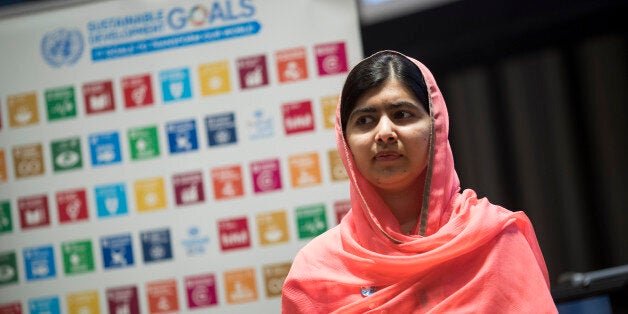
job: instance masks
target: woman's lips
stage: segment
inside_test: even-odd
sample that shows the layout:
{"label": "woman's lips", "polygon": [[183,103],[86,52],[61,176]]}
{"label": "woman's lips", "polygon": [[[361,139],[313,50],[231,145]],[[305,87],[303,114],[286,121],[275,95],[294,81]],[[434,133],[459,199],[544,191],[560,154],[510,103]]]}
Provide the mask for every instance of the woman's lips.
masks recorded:
{"label": "woman's lips", "polygon": [[390,161],[395,160],[401,157],[402,155],[399,153],[391,151],[384,151],[386,152],[381,152],[377,153],[374,157],[375,160],[380,161]]}

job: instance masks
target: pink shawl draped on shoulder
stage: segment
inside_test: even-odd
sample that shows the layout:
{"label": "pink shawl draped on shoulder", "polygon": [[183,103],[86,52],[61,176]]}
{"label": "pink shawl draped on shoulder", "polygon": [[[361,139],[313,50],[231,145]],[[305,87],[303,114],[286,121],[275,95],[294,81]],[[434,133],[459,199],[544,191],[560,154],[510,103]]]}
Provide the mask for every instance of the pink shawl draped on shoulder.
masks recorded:
{"label": "pink shawl draped on shoulder", "polygon": [[[373,188],[357,169],[343,136],[340,121],[340,103],[336,115],[336,133],[338,149],[350,179],[350,192],[352,208],[338,225],[308,243],[296,256],[282,290],[282,312],[287,313],[520,313],[555,313],[556,309],[550,294],[547,269],[530,221],[523,212],[513,212],[492,204],[486,198],[478,199],[472,190],[460,191],[459,180],[454,168],[453,156],[448,139],[449,121],[444,99],[431,72],[418,61],[408,58],[416,64],[423,74],[428,88],[430,113],[433,124],[425,194],[423,198],[426,202],[415,231],[421,229],[418,235],[403,235],[396,219]],[[365,297],[361,293],[362,287],[373,287],[374,293]]]}

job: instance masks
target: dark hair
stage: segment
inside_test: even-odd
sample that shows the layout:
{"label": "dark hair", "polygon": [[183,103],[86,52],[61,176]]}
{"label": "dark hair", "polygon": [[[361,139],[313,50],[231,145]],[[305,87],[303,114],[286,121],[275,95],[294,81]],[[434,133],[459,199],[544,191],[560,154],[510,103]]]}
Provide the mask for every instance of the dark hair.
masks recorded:
{"label": "dark hair", "polygon": [[340,106],[341,124],[343,132],[345,132],[348,119],[359,97],[371,89],[380,86],[389,79],[394,77],[413,91],[417,98],[422,104],[425,110],[429,113],[429,106],[427,88],[422,74],[417,65],[401,54],[391,51],[381,51],[363,60],[354,67],[349,73],[342,90]]}

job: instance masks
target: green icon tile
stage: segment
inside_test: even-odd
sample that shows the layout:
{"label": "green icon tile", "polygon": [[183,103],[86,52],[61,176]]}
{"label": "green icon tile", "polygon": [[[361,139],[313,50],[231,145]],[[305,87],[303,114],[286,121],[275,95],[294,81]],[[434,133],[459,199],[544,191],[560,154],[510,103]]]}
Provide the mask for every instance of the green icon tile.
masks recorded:
{"label": "green icon tile", "polygon": [[18,273],[16,256],[16,252],[0,252],[0,286],[2,286],[18,282]]}
{"label": "green icon tile", "polygon": [[48,119],[50,121],[61,119],[76,117],[77,113],[76,106],[75,94],[73,86],[63,87],[45,90],[45,96],[47,109]]}
{"label": "green icon tile", "polygon": [[158,157],[160,154],[157,126],[147,126],[145,127],[132,128],[128,130],[127,138],[128,137],[132,160],[140,160]]}
{"label": "green icon tile", "polygon": [[51,143],[52,159],[53,167],[55,172],[82,168],[82,164],[81,145],[79,136],[74,138],[71,138],[53,141]]}
{"label": "green icon tile", "polygon": [[12,219],[10,207],[10,202],[8,201],[0,201],[0,234],[5,233],[11,232],[13,229]]}
{"label": "green icon tile", "polygon": [[311,238],[316,236],[322,233],[327,230],[327,225],[326,212],[324,204],[318,204],[314,205],[299,207],[296,210],[296,216],[298,228],[299,238],[302,239]]}
{"label": "green icon tile", "polygon": [[83,240],[79,241],[65,242],[62,245],[63,259],[64,269],[66,274],[73,274],[84,273],[94,271],[94,262],[92,244],[90,240]]}

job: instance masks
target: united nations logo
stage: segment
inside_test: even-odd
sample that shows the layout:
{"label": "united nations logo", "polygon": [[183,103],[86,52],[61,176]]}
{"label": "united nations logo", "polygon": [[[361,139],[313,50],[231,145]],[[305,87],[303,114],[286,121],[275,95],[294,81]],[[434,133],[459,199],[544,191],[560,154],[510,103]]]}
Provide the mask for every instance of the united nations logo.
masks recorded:
{"label": "united nations logo", "polygon": [[47,63],[53,67],[59,67],[65,64],[70,65],[74,64],[79,59],[82,54],[84,45],[83,38],[79,30],[70,30],[61,28],[46,34],[42,40],[41,45],[41,52],[44,59]]}

